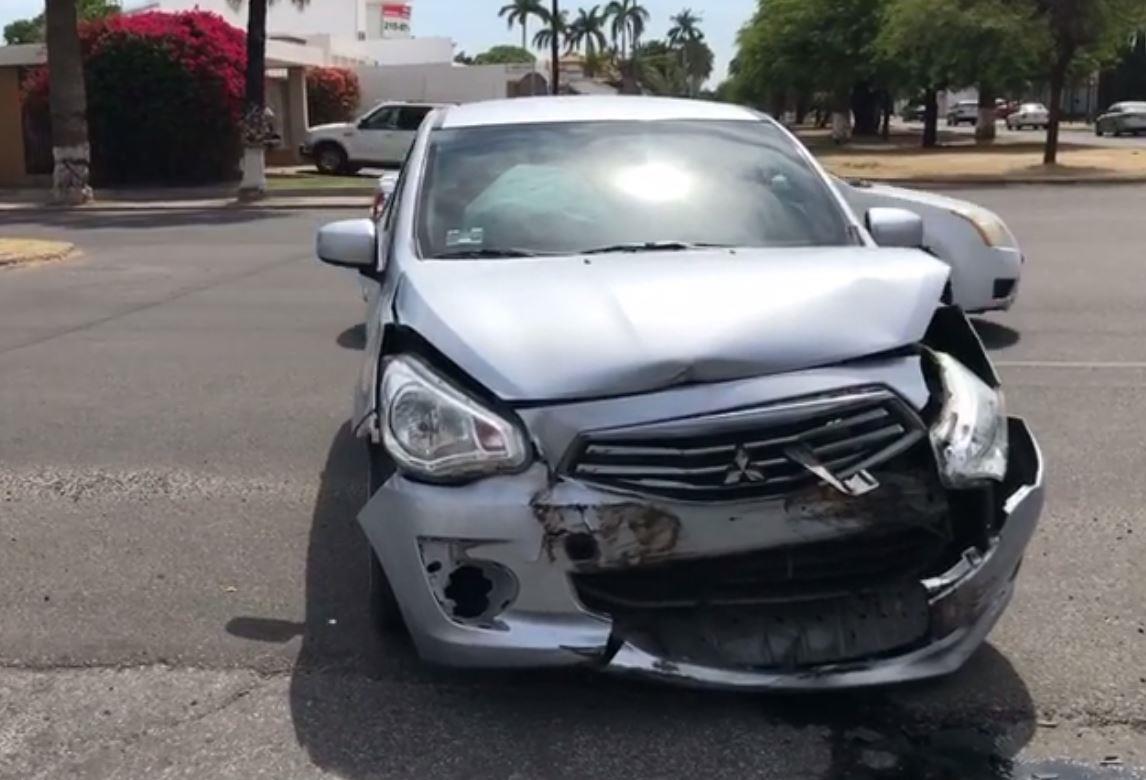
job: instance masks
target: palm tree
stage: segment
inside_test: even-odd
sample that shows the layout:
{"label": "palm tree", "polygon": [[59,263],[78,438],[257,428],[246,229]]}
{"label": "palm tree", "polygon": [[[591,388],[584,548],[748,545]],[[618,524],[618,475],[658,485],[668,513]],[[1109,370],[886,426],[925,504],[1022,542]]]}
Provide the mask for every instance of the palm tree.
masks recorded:
{"label": "palm tree", "polygon": [[528,30],[528,24],[530,17],[536,17],[544,20],[548,12],[541,0],[513,0],[503,7],[498,12],[499,17],[506,18],[510,29],[519,24],[522,29],[522,48],[528,49],[529,45]]}
{"label": "palm tree", "polygon": [[568,21],[568,14],[564,11],[560,11],[556,18],[556,22],[554,25],[552,15],[547,11],[544,21],[544,26],[535,35],[533,39],[534,48],[542,50],[551,48],[555,38],[560,49],[563,45],[566,51],[572,49],[571,38],[571,27]]}
{"label": "palm tree", "polygon": [[[242,176],[239,192],[240,199],[256,199],[265,196],[267,187],[266,174],[266,151],[273,129],[265,98],[266,22],[268,3],[275,0],[246,0],[248,7],[248,21],[246,39],[247,61],[245,75],[245,97],[241,128],[243,147]],[[292,0],[293,4],[300,9],[308,4],[310,0]],[[243,0],[227,0],[234,9],[242,5]]]}
{"label": "palm tree", "polygon": [[626,58],[631,48],[634,57],[639,46],[640,38],[650,17],[648,10],[640,4],[639,0],[611,0],[605,11],[605,16],[611,20],[611,27],[614,40],[620,38],[622,58]]}
{"label": "palm tree", "polygon": [[606,48],[608,42],[604,30],[607,19],[601,12],[599,5],[594,5],[590,10],[580,9],[577,19],[571,23],[568,33],[570,47],[579,50],[583,48],[587,58],[595,58],[598,53]]}
{"label": "palm tree", "polygon": [[700,84],[711,74],[712,66],[711,50],[704,43],[704,34],[699,28],[702,18],[694,13],[689,7],[671,17],[673,25],[668,32],[668,39],[671,46],[680,52],[688,79],[690,96],[697,92]]}
{"label": "palm tree", "polygon": [[689,7],[671,17],[672,26],[668,32],[668,39],[670,44],[675,47],[681,47],[688,43],[696,43],[704,40],[704,34],[699,28],[702,18],[693,12]]}
{"label": "palm tree", "polygon": [[86,115],[86,95],[81,50],[77,27],[77,12],[75,0],[47,0],[45,9],[49,75],[53,157],[54,161],[52,198],[55,202],[73,205],[91,200],[92,194],[89,184],[90,152]]}

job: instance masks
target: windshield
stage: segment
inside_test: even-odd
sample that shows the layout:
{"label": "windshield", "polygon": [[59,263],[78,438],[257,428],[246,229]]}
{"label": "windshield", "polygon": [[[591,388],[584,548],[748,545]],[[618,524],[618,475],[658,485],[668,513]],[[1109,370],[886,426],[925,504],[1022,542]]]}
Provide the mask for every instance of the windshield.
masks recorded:
{"label": "windshield", "polygon": [[507,257],[600,251],[616,247],[617,251],[705,246],[769,247],[839,245],[849,243],[848,221],[821,176],[804,161],[797,146],[771,123],[751,121],[664,121],[530,124],[437,130],[432,135],[418,216],[418,237],[425,258]]}

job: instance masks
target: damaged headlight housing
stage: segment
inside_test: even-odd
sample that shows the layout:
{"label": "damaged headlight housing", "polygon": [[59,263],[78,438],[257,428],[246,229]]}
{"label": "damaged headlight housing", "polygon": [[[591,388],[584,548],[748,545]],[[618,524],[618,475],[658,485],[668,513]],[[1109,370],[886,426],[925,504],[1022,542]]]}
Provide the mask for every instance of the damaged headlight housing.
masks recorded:
{"label": "damaged headlight housing", "polygon": [[952,213],[970,222],[985,243],[989,247],[1016,247],[1016,242],[1013,236],[1002,220],[989,210],[970,204],[966,204],[952,210]]}
{"label": "damaged headlight housing", "polygon": [[454,481],[519,470],[528,463],[529,449],[526,439],[518,427],[474,400],[413,356],[403,355],[389,359],[385,366],[380,389],[383,440],[387,450],[399,468],[415,477],[432,481]]}
{"label": "damaged headlight housing", "polygon": [[937,418],[930,431],[930,439],[937,459],[940,475],[945,484],[953,488],[971,487],[985,480],[1001,481],[1006,473],[1008,454],[1007,422],[1002,393],[992,388],[954,357],[943,352],[930,352],[931,357],[938,371],[943,393],[942,404]]}

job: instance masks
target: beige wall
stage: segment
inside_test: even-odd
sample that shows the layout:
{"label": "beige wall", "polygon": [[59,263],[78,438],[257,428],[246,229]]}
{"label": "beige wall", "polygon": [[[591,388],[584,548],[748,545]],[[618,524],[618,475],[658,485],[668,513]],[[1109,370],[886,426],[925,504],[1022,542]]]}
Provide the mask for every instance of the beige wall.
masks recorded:
{"label": "beige wall", "polygon": [[21,184],[25,179],[25,166],[22,124],[22,114],[20,108],[18,69],[0,67],[0,185]]}

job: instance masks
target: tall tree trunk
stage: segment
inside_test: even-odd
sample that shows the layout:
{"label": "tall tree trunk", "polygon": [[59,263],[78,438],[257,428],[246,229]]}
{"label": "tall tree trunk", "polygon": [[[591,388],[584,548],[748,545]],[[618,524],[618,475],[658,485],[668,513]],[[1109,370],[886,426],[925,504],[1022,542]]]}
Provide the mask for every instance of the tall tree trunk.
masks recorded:
{"label": "tall tree trunk", "polygon": [[86,114],[86,96],[81,49],[77,29],[77,13],[75,0],[47,0],[45,11],[50,87],[50,109],[52,133],[53,171],[52,201],[60,204],[77,205],[91,200],[92,192],[89,185],[90,167],[90,152]]}
{"label": "tall tree trunk", "polygon": [[529,50],[528,41],[528,34],[527,19],[523,17],[522,22],[522,48],[527,51]]}
{"label": "tall tree trunk", "polygon": [[922,142],[923,148],[931,148],[938,145],[938,112],[937,89],[930,87],[925,91],[924,112],[924,128]]}
{"label": "tall tree trunk", "polygon": [[796,97],[795,114],[795,125],[802,125],[805,121],[808,111],[808,98],[806,93],[802,92],[798,92]]}
{"label": "tall tree trunk", "polygon": [[975,135],[976,141],[982,143],[992,142],[996,139],[997,119],[995,102],[996,94],[992,85],[984,81],[979,84],[978,113]]}
{"label": "tall tree trunk", "polygon": [[1057,162],[1059,127],[1061,116],[1061,105],[1067,70],[1072,56],[1060,56],[1055,63],[1050,74],[1050,100],[1047,131],[1044,153],[1044,164],[1051,165]]}
{"label": "tall tree trunk", "polygon": [[778,122],[783,122],[787,103],[785,91],[782,89],[774,89],[771,94],[771,99],[770,114]]}
{"label": "tall tree trunk", "polygon": [[550,49],[551,53],[552,93],[555,95],[559,94],[560,86],[560,62],[559,47],[560,43],[558,26],[560,18],[559,13],[559,0],[552,0],[551,12],[552,16],[551,22],[552,32]]}
{"label": "tall tree trunk", "polygon": [[851,94],[851,108],[854,119],[854,134],[861,136],[874,136],[879,134],[880,103],[876,98],[876,93],[865,83],[858,83],[853,88]]}
{"label": "tall tree trunk", "polygon": [[267,0],[248,0],[247,59],[245,78],[245,104],[243,120],[243,177],[239,194],[246,198],[264,197],[266,190],[265,152],[268,134],[268,124],[265,101],[265,64]]}
{"label": "tall tree trunk", "polygon": [[882,111],[883,113],[881,127],[881,136],[884,141],[890,140],[890,120],[893,110],[893,98],[890,90],[885,89],[881,91],[882,101]]}
{"label": "tall tree trunk", "polygon": [[831,138],[837,144],[845,144],[851,139],[851,121],[848,94],[845,90],[834,94],[831,117]]}

